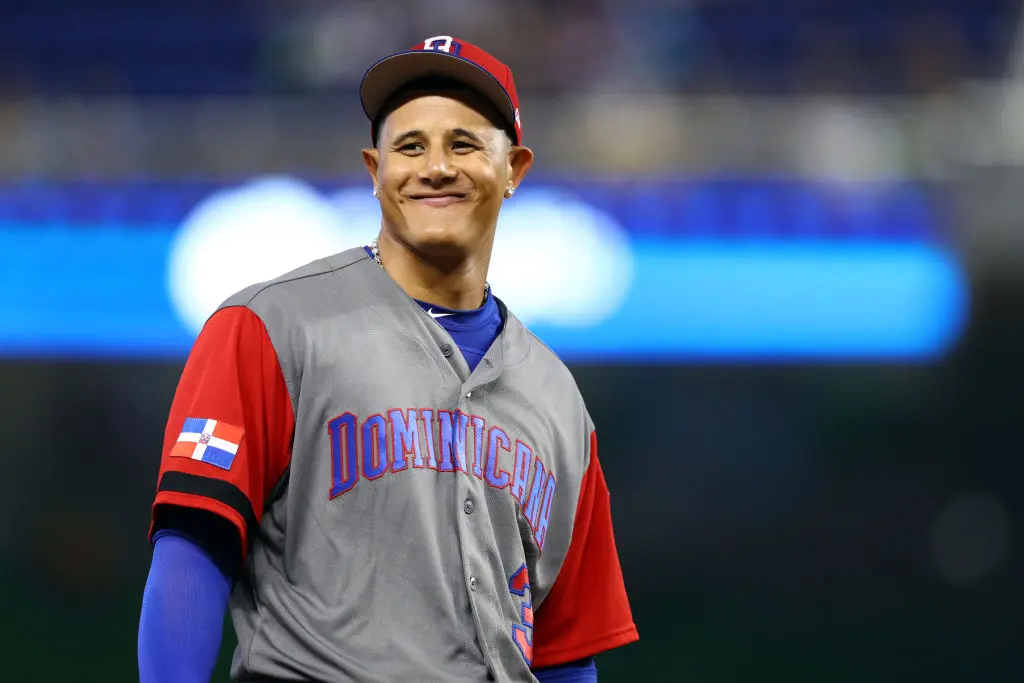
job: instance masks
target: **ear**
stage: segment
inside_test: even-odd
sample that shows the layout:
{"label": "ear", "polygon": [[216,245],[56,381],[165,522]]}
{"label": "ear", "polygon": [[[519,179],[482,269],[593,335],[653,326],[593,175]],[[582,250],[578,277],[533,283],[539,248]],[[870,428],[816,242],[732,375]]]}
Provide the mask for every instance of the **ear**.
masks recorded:
{"label": "ear", "polygon": [[364,165],[371,177],[374,189],[378,189],[379,154],[379,150],[375,148],[366,148],[361,152]]}
{"label": "ear", "polygon": [[513,188],[518,187],[524,177],[532,166],[534,158],[532,150],[523,146],[512,146],[509,151],[507,166],[507,171],[510,183]]}

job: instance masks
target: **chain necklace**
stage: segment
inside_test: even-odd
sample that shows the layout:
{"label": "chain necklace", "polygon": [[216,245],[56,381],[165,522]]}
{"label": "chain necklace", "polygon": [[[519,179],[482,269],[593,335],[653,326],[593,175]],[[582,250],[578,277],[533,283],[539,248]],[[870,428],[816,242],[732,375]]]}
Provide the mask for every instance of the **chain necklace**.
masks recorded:
{"label": "chain necklace", "polygon": [[[373,239],[369,245],[374,262],[383,270],[383,265],[379,254],[378,241],[377,239]],[[485,282],[484,289],[484,300],[486,301],[489,290],[489,283]]]}

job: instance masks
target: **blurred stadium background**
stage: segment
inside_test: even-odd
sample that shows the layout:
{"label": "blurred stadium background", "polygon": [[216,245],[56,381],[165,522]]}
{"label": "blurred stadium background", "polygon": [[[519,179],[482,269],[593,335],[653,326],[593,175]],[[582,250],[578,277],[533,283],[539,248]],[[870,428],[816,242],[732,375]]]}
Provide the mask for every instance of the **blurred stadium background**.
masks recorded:
{"label": "blurred stadium background", "polygon": [[574,2],[262,0],[40,0],[5,4],[0,31],[0,424],[1,679],[13,681],[127,681],[135,678],[135,636],[150,551],[145,539],[165,414],[197,324],[232,289],[366,239],[378,217],[357,153],[368,137],[355,89],[371,61],[433,35],[455,35],[484,46],[513,67],[523,104],[524,132],[538,165],[503,215],[494,289],[569,361],[600,428],[625,575],[643,640],[601,659],[602,681],[1020,681],[1024,606],[1020,531],[1024,526],[1024,230],[1024,32],[1020,0],[578,0]]}

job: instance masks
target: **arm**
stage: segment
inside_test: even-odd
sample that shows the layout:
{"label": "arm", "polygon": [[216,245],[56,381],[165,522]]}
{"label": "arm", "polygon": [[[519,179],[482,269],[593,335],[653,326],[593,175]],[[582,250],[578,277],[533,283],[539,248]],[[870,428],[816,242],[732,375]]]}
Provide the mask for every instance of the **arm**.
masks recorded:
{"label": "arm", "polygon": [[157,535],[151,568],[144,592],[138,639],[138,655],[140,683],[208,683],[215,667],[221,644],[224,616],[231,587],[231,579],[222,572],[209,554],[195,542],[175,531],[162,531]]}
{"label": "arm", "polygon": [[532,665],[537,668],[551,667],[592,657],[600,653],[638,640],[639,636],[633,620],[624,584],[613,532],[609,494],[597,453],[597,436],[591,432],[589,447],[590,458],[581,483],[569,548],[551,590],[535,614],[534,652]]}
{"label": "arm", "polygon": [[150,538],[161,528],[163,511],[171,506],[206,511],[233,523],[241,540],[238,561],[243,560],[261,518],[266,499],[287,468],[294,425],[294,413],[275,350],[261,320],[249,308],[231,307],[216,312],[204,326],[188,358],[169,412],[150,532]]}
{"label": "arm", "polygon": [[572,663],[541,669],[534,669],[533,673],[540,683],[596,683],[598,679],[596,665],[593,658],[587,658]]}
{"label": "arm", "polygon": [[287,466],[294,423],[290,400],[273,346],[260,319],[248,308],[234,307],[215,312],[201,332],[185,366],[168,418],[150,530],[155,552],[145,590],[139,629],[138,656],[141,683],[208,681],[219,653],[225,610],[232,585],[242,567],[268,495]]}

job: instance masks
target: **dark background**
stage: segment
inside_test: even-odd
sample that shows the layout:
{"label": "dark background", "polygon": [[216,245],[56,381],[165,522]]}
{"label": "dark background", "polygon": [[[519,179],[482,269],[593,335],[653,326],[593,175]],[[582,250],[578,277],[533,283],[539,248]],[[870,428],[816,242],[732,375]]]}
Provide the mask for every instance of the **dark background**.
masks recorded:
{"label": "dark background", "polygon": [[[1024,114],[1000,96],[1020,84],[1016,53],[1020,5],[1008,1],[717,2],[491,3],[146,2],[47,2],[0,4],[0,180],[177,178],[281,170],[326,174],[352,171],[366,126],[351,112],[354,84],[372,58],[442,31],[464,35],[511,60],[523,98],[534,97],[533,138],[558,150],[540,160],[542,171],[644,174],[672,169],[700,176],[725,169],[938,180],[957,213],[955,241],[971,276],[971,316],[965,336],[949,355],[933,362],[638,364],[572,367],[598,428],[623,568],[642,641],[599,658],[603,681],[1020,681],[1024,633],[1021,532],[1024,525],[1024,301],[1018,132]],[[150,556],[146,533],[166,415],[184,359],[166,362],[0,359],[0,679],[16,682],[135,680],[138,613]],[[586,98],[600,92],[628,102],[640,93],[657,98],[668,124],[649,140],[631,118]],[[569,145],[580,111],[589,112],[624,138]],[[852,116],[820,138],[796,114],[819,111],[823,99]],[[817,143],[846,137],[855,143],[814,157]],[[218,680],[224,680],[232,637],[229,625]],[[341,100],[350,108],[336,115],[321,104]]]}

